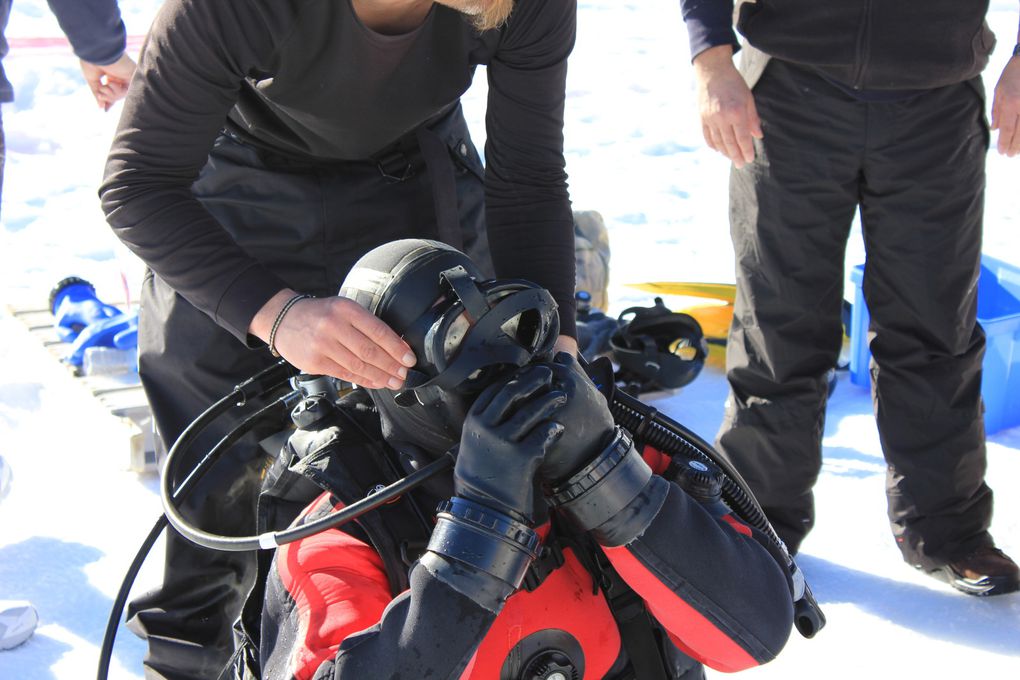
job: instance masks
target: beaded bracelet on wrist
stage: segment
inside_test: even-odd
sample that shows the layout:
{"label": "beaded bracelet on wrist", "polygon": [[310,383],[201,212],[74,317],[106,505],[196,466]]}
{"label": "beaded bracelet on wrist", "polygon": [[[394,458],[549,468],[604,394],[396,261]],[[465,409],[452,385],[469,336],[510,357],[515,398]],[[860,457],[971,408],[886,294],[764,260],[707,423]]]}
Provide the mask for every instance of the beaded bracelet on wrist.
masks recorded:
{"label": "beaded bracelet on wrist", "polygon": [[314,297],[309,294],[296,294],[286,302],[277,315],[271,328],[268,344],[270,352],[273,357],[281,357],[275,345],[276,336],[282,321],[287,312],[298,302],[305,299]]}

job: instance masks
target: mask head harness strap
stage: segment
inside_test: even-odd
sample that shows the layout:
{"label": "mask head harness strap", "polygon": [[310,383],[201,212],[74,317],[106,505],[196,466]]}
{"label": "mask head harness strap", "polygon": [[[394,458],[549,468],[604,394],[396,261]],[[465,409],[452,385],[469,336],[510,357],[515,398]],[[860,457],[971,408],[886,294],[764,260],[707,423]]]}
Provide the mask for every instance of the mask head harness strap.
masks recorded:
{"label": "mask head harness strap", "polygon": [[442,397],[442,393],[463,389],[467,383],[480,379],[487,369],[505,366],[523,366],[535,357],[550,354],[559,332],[557,305],[547,291],[523,280],[496,280],[479,283],[460,265],[440,272],[441,299],[412,323],[404,336],[415,347],[421,346],[424,356],[419,356],[419,370],[409,370],[405,390],[394,399],[399,405],[428,404]]}

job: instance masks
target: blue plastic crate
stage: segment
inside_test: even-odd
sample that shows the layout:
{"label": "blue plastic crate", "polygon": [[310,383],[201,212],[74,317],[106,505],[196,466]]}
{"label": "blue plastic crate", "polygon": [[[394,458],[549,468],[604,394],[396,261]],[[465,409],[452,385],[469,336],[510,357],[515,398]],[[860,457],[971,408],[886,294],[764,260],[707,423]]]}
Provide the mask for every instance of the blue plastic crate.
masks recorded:
{"label": "blue plastic crate", "polygon": [[[983,256],[978,288],[978,303],[977,318],[987,336],[986,354],[983,363],[982,395],[985,405],[985,418],[986,432],[990,434],[1009,427],[1020,425],[1020,269],[991,257]],[[870,320],[862,289],[864,266],[859,264],[851,271],[851,279],[855,286],[850,333],[850,366],[851,382],[864,386],[870,385],[870,352],[867,340],[867,332]]]}

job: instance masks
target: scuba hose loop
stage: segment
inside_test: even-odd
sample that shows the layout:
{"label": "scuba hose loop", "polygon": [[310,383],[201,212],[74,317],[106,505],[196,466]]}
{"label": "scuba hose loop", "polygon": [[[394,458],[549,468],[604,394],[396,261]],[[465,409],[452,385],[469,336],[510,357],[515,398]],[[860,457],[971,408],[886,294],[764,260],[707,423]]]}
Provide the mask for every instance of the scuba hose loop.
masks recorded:
{"label": "scuba hose loop", "polygon": [[[236,386],[232,392],[218,400],[187,426],[171,449],[187,449],[202,431],[233,408],[244,406],[249,400],[267,393],[298,372],[296,368],[281,360],[263,370]],[[97,680],[107,680],[117,631],[132,586],[149,552],[168,523],[167,517],[163,513],[156,521],[139,548],[126,573],[113,604],[104,634],[97,666]],[[183,501],[208,469],[200,464],[173,493],[173,501]]]}
{"label": "scuba hose loop", "polygon": [[180,517],[181,526],[174,525],[186,538],[206,548],[229,552],[239,552],[263,549],[270,549],[314,535],[356,519],[362,515],[400,496],[454,465],[453,453],[446,453],[436,460],[404,478],[353,504],[310,523],[282,531],[244,537],[230,537],[211,534],[192,527]]}
{"label": "scuba hose loop", "polygon": [[[273,548],[308,537],[348,522],[400,496],[454,465],[455,458],[452,452],[447,452],[431,463],[359,501],[315,521],[278,532],[269,532],[258,535],[235,537],[213,534],[195,527],[181,515],[174,503],[177,494],[171,492],[172,456],[178,452],[173,450],[167,459],[161,482],[161,493],[165,515],[170,524],[183,536],[194,543],[213,550],[236,552]],[[286,412],[300,393],[292,392],[251,416],[228,434],[210,450],[181,486],[189,485],[195,474],[202,472],[262,420],[277,416],[281,408]]]}
{"label": "scuba hose loop", "polygon": [[[170,524],[183,536],[194,543],[210,548],[237,551],[254,549],[249,546],[233,548],[220,547],[220,543],[234,544],[242,539],[212,535],[194,527],[186,520],[175,505],[176,494],[173,488],[173,481],[176,465],[176,457],[184,450],[175,445],[167,455],[160,484],[161,499],[165,515]],[[181,484],[180,488],[189,488],[197,477],[203,475],[228,449],[262,422],[273,419],[279,419],[289,411],[299,393],[291,392],[251,415],[219,441],[203,458]]]}

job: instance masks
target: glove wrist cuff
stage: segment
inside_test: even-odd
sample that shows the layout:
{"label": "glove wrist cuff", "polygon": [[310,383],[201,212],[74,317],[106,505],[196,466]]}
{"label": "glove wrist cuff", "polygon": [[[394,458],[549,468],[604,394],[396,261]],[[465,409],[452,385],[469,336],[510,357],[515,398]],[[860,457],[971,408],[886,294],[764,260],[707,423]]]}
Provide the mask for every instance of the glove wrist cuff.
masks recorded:
{"label": "glove wrist cuff", "polygon": [[586,493],[611,473],[614,468],[621,463],[632,446],[632,442],[628,434],[621,427],[616,427],[611,442],[603,451],[584,467],[561,484],[554,487],[548,495],[548,499],[555,508],[564,505]]}
{"label": "glove wrist cuff", "polygon": [[559,487],[553,489],[548,499],[551,505],[567,515],[583,530],[589,530],[599,526],[619,513],[645,488],[652,476],[651,470],[634,448],[630,437],[624,429],[618,427],[612,442],[599,456]]}
{"label": "glove wrist cuff", "polygon": [[531,528],[505,514],[460,497],[454,497],[439,504],[437,511],[437,522],[428,546],[429,551],[468,565],[488,574],[509,585],[516,590],[520,585],[532,561],[537,557],[540,541],[538,534]]}

